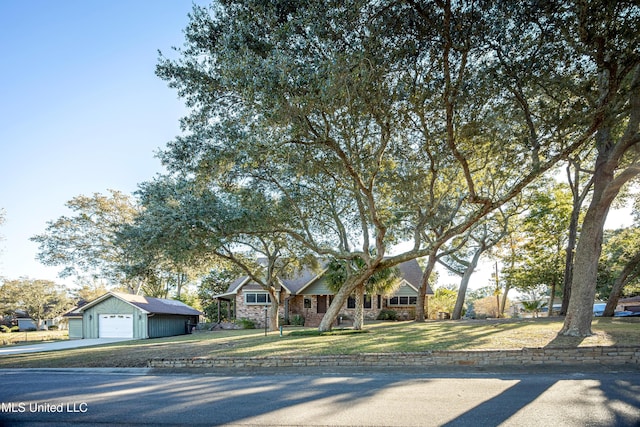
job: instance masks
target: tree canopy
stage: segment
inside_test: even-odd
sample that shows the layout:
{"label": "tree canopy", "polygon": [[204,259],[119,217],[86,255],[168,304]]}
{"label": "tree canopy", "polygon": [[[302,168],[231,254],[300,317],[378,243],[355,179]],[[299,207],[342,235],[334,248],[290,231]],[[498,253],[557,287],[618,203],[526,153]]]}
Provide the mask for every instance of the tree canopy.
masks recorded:
{"label": "tree canopy", "polygon": [[[356,1],[300,2],[221,1],[208,8],[194,7],[184,46],[175,50],[173,58],[162,55],[156,73],[176,89],[192,112],[181,121],[186,134],[170,143],[161,158],[170,171],[209,187],[218,194],[240,189],[261,195],[262,203],[254,208],[285,207],[277,222],[268,224],[272,231],[282,231],[317,253],[348,261],[360,256],[367,266],[335,295],[339,307],[356,287],[380,269],[430,253],[431,249],[466,231],[484,217],[518,195],[523,188],[591,138],[600,121],[597,99],[592,105],[584,97],[584,87],[596,80],[595,66],[573,44],[576,33],[566,32],[566,20],[575,18],[567,4],[513,5],[508,2],[378,2]],[[404,240],[413,241],[412,249],[388,257],[389,245]],[[330,308],[320,329],[328,329],[339,308]],[[437,236],[429,232],[439,224],[446,225]]]}
{"label": "tree canopy", "polygon": [[15,314],[16,311],[22,311],[35,320],[38,328],[42,328],[42,322],[47,319],[52,319],[61,315],[73,307],[73,303],[64,290],[59,287],[52,281],[45,280],[23,279],[5,281],[0,287],[0,310],[5,314]]}
{"label": "tree canopy", "polygon": [[[217,262],[233,264],[271,294],[275,311],[279,302],[277,277],[321,256],[343,267],[342,282],[319,328],[328,331],[350,295],[362,296],[365,286],[388,269],[413,258],[427,258],[416,314],[423,321],[425,287],[438,258],[463,276],[454,317],[461,315],[468,278],[483,252],[496,244],[514,223],[510,218],[525,202],[528,218],[519,225],[526,235],[509,234],[505,299],[509,286],[533,287],[541,283],[559,284],[562,273],[561,247],[566,247],[564,275],[568,304],[563,334],[588,336],[605,220],[611,205],[640,171],[640,41],[640,6],[631,1],[483,1],[479,0],[407,1],[387,0],[305,1],[220,0],[207,7],[194,6],[182,46],[160,56],[155,73],[181,96],[190,110],[181,123],[183,132],[158,153],[168,173],[140,186],[136,204],[121,194],[80,196],[68,203],[77,215],[50,223],[45,233],[32,239],[40,244],[40,258],[45,264],[66,266],[63,275],[95,270],[111,280],[163,295],[208,272]],[[522,196],[564,160],[570,163],[571,200],[560,187]],[[583,202],[590,204],[580,219]],[[501,313],[498,294],[494,308]]]}
{"label": "tree canopy", "polygon": [[30,239],[39,244],[38,260],[44,264],[52,266],[65,266],[59,276],[64,277],[73,276],[81,280],[87,279],[90,283],[94,278],[100,278],[116,285],[122,285],[127,283],[121,267],[127,264],[128,253],[116,244],[118,231],[125,224],[131,223],[139,212],[136,204],[132,197],[116,190],[110,190],[107,196],[97,193],[90,196],[79,195],[67,202],[66,206],[74,212],[74,216],[63,216],[53,221],[48,222],[46,231]]}

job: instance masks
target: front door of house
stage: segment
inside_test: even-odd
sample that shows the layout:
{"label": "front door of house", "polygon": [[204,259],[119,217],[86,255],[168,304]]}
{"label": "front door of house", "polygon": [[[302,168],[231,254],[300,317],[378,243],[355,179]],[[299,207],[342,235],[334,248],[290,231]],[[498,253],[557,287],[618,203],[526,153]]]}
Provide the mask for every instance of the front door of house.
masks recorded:
{"label": "front door of house", "polygon": [[326,295],[318,295],[317,298],[317,313],[326,313],[327,305],[327,299]]}

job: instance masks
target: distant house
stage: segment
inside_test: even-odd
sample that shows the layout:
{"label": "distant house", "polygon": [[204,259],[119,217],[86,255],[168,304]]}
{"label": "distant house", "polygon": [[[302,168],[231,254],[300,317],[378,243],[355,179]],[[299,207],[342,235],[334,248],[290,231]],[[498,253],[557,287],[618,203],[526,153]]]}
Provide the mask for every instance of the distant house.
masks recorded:
{"label": "distant house", "polygon": [[24,331],[35,330],[37,329],[36,321],[30,317],[17,317],[16,319],[17,325],[20,331]]}
{"label": "distant house", "polygon": [[[15,321],[20,331],[24,331],[37,330],[38,326],[37,321],[30,316],[27,312],[21,310],[17,310],[15,314]],[[58,326],[63,318],[57,317],[59,318],[51,318],[43,320],[39,328],[45,330],[52,326]]]}
{"label": "distant house", "polygon": [[618,300],[618,304],[615,311],[621,311],[640,312],[640,296],[634,296],[636,297],[624,298]]}
{"label": "distant house", "polygon": [[123,338],[142,339],[178,335],[189,333],[198,322],[201,312],[179,301],[166,299],[154,298],[117,292],[110,292],[84,305],[69,312],[65,315],[69,323],[69,339],[96,338]]}
{"label": "distant house", "polygon": [[[316,272],[306,268],[293,278],[278,278],[281,286],[280,296],[280,317],[287,321],[295,316],[302,316],[306,326],[318,326],[327,310],[333,301],[334,295],[324,279],[326,269]],[[363,302],[365,319],[376,319],[382,309],[391,309],[397,312],[399,319],[414,319],[416,306],[418,302],[418,291],[422,277],[422,270],[415,259],[398,265],[399,270],[398,285],[394,293],[390,295],[366,295]],[[244,275],[233,281],[225,293],[213,296],[228,306],[228,311],[233,319],[247,318],[251,320],[259,327],[264,327],[265,317],[264,307],[272,302],[268,291]],[[350,297],[340,312],[339,320],[353,319],[355,313],[355,298]],[[427,297],[434,294],[428,286]]]}

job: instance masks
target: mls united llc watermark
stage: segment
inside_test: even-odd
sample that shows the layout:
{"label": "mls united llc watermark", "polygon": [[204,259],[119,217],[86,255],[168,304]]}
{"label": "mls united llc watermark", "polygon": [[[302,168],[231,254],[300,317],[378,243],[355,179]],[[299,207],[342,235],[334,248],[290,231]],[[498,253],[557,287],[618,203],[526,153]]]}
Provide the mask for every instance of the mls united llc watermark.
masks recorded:
{"label": "mls united llc watermark", "polygon": [[60,403],[40,402],[0,402],[0,413],[86,413],[88,410],[88,406],[86,402],[64,402]]}

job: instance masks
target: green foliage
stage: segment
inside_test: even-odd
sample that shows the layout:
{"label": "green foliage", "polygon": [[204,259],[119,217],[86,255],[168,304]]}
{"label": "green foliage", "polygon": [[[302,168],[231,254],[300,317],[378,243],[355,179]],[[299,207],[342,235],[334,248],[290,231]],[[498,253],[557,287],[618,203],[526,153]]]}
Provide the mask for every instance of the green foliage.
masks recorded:
{"label": "green foliage", "polygon": [[294,326],[304,326],[305,322],[305,317],[299,314],[296,314],[290,317],[290,324]]}
{"label": "green foliage", "polygon": [[509,287],[527,293],[541,285],[551,286],[554,284],[559,287],[562,282],[565,264],[565,249],[568,237],[568,231],[572,207],[571,191],[565,185],[543,181],[532,191],[525,194],[525,202],[528,207],[526,214],[512,222],[511,233],[501,249],[504,256],[502,261],[506,266],[502,272],[503,280],[508,283]]}
{"label": "green foliage", "polygon": [[9,333],[11,332],[11,328],[5,325],[0,325],[0,332],[5,333]]}
{"label": "green foliage", "polygon": [[[580,131],[588,128],[590,115],[583,98],[574,94],[595,81],[581,51],[574,51],[563,18],[552,9],[529,3],[523,12],[506,2],[486,3],[473,8],[449,3],[333,1],[323,2],[289,2],[285,5],[251,0],[242,4],[218,3],[212,8],[194,7],[183,47],[175,50],[175,60],[161,55],[156,71],[184,99],[190,110],[182,122],[185,135],[173,140],[159,156],[171,174],[186,179],[196,190],[186,202],[167,199],[178,206],[168,217],[187,224],[175,238],[187,245],[219,247],[224,242],[227,256],[240,233],[246,233],[234,245],[259,246],[252,237],[282,233],[317,253],[349,263],[359,254],[368,266],[357,280],[339,280],[350,288],[336,295],[336,308],[329,308],[327,324],[332,322],[348,296],[374,273],[403,260],[425,256],[517,196],[520,191],[581,144]],[[415,244],[406,252],[382,261],[392,245],[410,238]],[[369,258],[369,246],[375,246],[376,254]]]}
{"label": "green foliage", "polygon": [[79,302],[90,302],[107,293],[109,290],[102,282],[94,281],[84,282],[80,288],[72,291],[71,294],[74,299]]}
{"label": "green foliage", "polygon": [[457,299],[457,292],[458,291],[441,287],[434,291],[434,295],[429,299],[428,314],[428,318],[433,319],[437,318],[439,312],[443,312],[448,313],[452,313]]}
{"label": "green foliage", "polygon": [[214,322],[217,321],[219,314],[220,319],[227,319],[231,317],[226,303],[222,302],[220,305],[220,313],[218,313],[218,300],[212,297],[226,292],[233,281],[239,277],[239,271],[229,266],[221,266],[221,268],[213,270],[206,276],[202,280],[197,293],[201,309],[209,320]]}
{"label": "green foliage", "polygon": [[614,230],[609,230],[605,231],[603,248],[598,268],[598,279],[596,291],[596,298],[603,300],[608,298],[615,282],[624,272],[627,276],[625,277],[620,297],[628,297],[640,295],[640,249],[640,228],[636,226]]}
{"label": "green foliage", "polygon": [[[125,249],[129,256],[128,263],[122,266],[122,271],[132,281],[141,281],[144,292],[149,295],[164,296],[172,293],[180,298],[183,287],[193,282],[215,265],[212,251],[204,250],[198,227],[194,227],[193,210],[198,210],[200,206],[195,206],[188,201],[197,193],[197,189],[181,180],[168,177],[159,177],[153,181],[140,184],[138,194],[141,211],[131,223],[123,225],[118,231],[116,245]],[[209,244],[214,243],[212,239]]]}
{"label": "green foliage", "polygon": [[388,309],[383,309],[383,311],[382,309],[377,317],[377,320],[396,321],[398,317],[397,311]]}
{"label": "green foliage", "polygon": [[[324,278],[328,286],[332,291],[337,292],[340,288],[351,276],[361,274],[361,272],[366,266],[365,262],[361,257],[357,257],[350,261],[334,259],[329,262]],[[397,279],[400,274],[398,267],[391,267],[378,270],[368,279],[365,285],[365,291],[370,294],[388,294],[393,292],[399,283]]]}
{"label": "green foliage", "polygon": [[74,212],[74,216],[63,216],[53,221],[49,221],[44,233],[30,238],[39,245],[38,260],[48,266],[64,266],[61,277],[75,276],[80,279],[87,277],[99,277],[118,285],[125,283],[125,277],[122,273],[122,267],[128,264],[129,254],[120,246],[116,245],[116,236],[121,227],[132,222],[139,212],[136,204],[132,197],[121,192],[110,190],[107,196],[97,193],[90,196],[78,195],[66,203],[67,207]]}
{"label": "green foliage", "polygon": [[253,320],[246,318],[235,319],[235,323],[239,325],[243,329],[255,329],[256,327],[255,323]]}
{"label": "green foliage", "polygon": [[62,287],[57,286],[54,282],[45,280],[21,279],[19,280],[6,281],[0,288],[0,306],[3,312],[15,311],[20,310],[26,312],[40,325],[42,321],[48,318],[54,318],[64,313],[73,307],[73,302]]}
{"label": "green foliage", "polygon": [[540,300],[534,300],[530,301],[521,301],[523,308],[526,312],[533,313],[535,317],[538,317],[539,312],[545,307],[547,306],[547,302]]}

